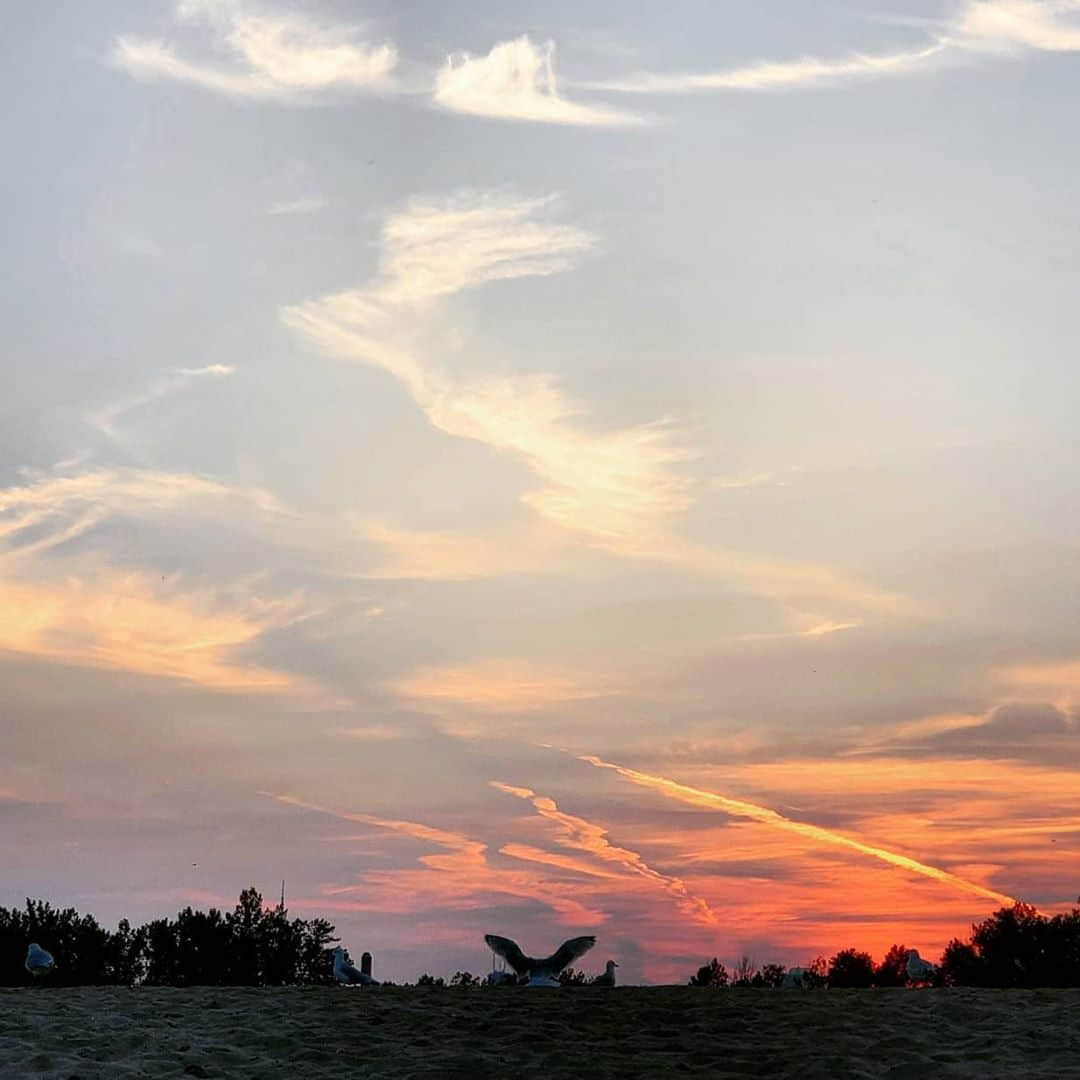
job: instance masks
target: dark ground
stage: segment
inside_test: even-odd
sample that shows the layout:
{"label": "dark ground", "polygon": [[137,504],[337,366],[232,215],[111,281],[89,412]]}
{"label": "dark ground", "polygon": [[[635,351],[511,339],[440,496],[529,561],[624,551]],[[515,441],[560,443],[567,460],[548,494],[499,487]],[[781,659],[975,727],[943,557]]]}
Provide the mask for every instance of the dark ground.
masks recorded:
{"label": "dark ground", "polygon": [[378,989],[54,989],[46,986],[0,992],[0,1077],[44,1077],[87,1080],[139,1077],[343,1078],[519,1077],[572,1078],[683,1077],[986,1077],[1080,1079],[1080,990],[903,990],[795,992],[748,990],[713,991],[686,987],[540,990]]}

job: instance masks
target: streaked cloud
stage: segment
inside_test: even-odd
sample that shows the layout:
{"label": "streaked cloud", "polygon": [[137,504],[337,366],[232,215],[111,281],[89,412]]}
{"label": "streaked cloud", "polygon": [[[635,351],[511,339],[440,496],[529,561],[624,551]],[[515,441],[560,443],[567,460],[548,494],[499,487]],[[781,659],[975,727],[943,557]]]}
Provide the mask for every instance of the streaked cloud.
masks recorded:
{"label": "streaked cloud", "polygon": [[942,60],[958,60],[966,54],[989,53],[1017,53],[1025,51],[1066,52],[1080,50],[1080,22],[1075,17],[1080,8],[1078,0],[970,0],[953,16],[935,20],[912,20],[926,25],[931,39],[915,48],[876,53],[857,51],[839,59],[807,56],[789,60],[765,60],[712,72],[662,74],[644,73],[594,84],[595,88],[639,94],[685,93],[699,91],[763,91],[835,86],[858,81],[908,75],[931,68]]}
{"label": "streaked cloud", "polygon": [[288,690],[303,682],[243,660],[243,653],[266,631],[286,625],[301,614],[295,602],[260,599],[250,591],[189,583],[182,576],[117,565],[100,552],[76,543],[102,525],[126,514],[146,518],[244,504],[246,511],[275,516],[280,509],[275,499],[263,491],[235,489],[203,477],[138,470],[101,470],[69,475],[37,475],[24,485],[0,489],[0,649],[92,667],[109,668],[186,681],[217,690]]}
{"label": "streaked cloud", "polygon": [[398,58],[393,45],[365,43],[357,27],[321,24],[293,14],[261,12],[241,0],[180,0],[174,11],[177,24],[203,28],[209,37],[210,56],[224,52],[232,58],[231,66],[219,67],[213,59],[189,60],[177,54],[172,43],[121,35],[114,44],[113,61],[120,67],[139,79],[168,79],[185,82],[234,97],[256,100],[295,100],[330,89],[376,89],[386,87]]}
{"label": "streaked cloud", "polygon": [[718,90],[745,91],[761,91],[835,85],[855,80],[907,74],[920,68],[949,48],[947,42],[936,42],[923,48],[882,54],[857,54],[841,59],[806,57],[788,61],[763,61],[715,72],[674,74],[668,75],[645,73],[600,84],[604,89],[629,93],[655,94]]}
{"label": "streaked cloud", "polygon": [[423,912],[431,909],[468,910],[491,906],[493,896],[504,896],[546,904],[568,925],[594,926],[604,921],[605,915],[573,896],[573,889],[506,867],[491,866],[487,855],[488,845],[462,834],[406,820],[391,819],[327,808],[286,794],[274,794],[270,796],[284,804],[387,831],[443,849],[437,853],[421,855],[418,860],[423,869],[370,870],[362,875],[359,884],[328,887],[328,895],[349,896],[356,909],[395,912]]}
{"label": "streaked cloud", "polygon": [[682,879],[661,872],[648,864],[638,852],[612,844],[608,839],[608,830],[585,819],[561,810],[553,799],[540,795],[530,789],[492,781],[491,786],[495,789],[530,802],[540,816],[555,825],[557,830],[557,842],[566,847],[584,852],[603,862],[616,864],[631,874],[637,875],[673,896],[680,910],[694,920],[712,926],[718,922],[716,914],[702,898],[691,894]]}
{"label": "streaked cloud", "polygon": [[519,661],[492,659],[470,665],[433,667],[414,670],[394,682],[389,688],[398,696],[418,702],[462,705],[485,712],[507,713],[528,712],[611,696],[617,692],[593,675]]}
{"label": "streaked cloud", "polygon": [[631,782],[687,804],[719,810],[732,816],[748,818],[798,835],[810,841],[842,847],[976,895],[1007,905],[1014,903],[1014,898],[949,872],[903,855],[812,824],[790,819],[769,808],[685,785],[664,777],[649,774],[608,762],[591,755],[579,755],[579,759],[598,768],[610,769]]}
{"label": "streaked cloud", "polygon": [[159,377],[142,390],[125,396],[89,411],[86,416],[87,423],[101,434],[115,442],[124,444],[127,449],[134,449],[130,438],[122,429],[121,420],[179,391],[192,381],[207,378],[225,378],[235,373],[235,367],[229,364],[216,363],[199,367],[179,367],[169,374]]}
{"label": "streaked cloud", "polygon": [[603,544],[637,543],[665,518],[688,505],[687,484],[673,468],[689,456],[675,442],[667,425],[659,423],[598,433],[580,422],[585,409],[567,397],[551,374],[460,377],[403,347],[412,336],[405,326],[441,298],[493,281],[555,274],[571,268],[595,243],[583,230],[548,220],[552,198],[514,199],[488,194],[467,194],[444,200],[415,200],[388,220],[381,233],[379,275],[370,289],[338,293],[284,310],[284,322],[332,354],[381,366],[403,382],[434,427],[450,435],[475,440],[520,458],[544,484],[521,499],[544,518]]}
{"label": "streaked cloud", "polygon": [[975,0],[964,7],[953,23],[952,34],[962,46],[972,49],[980,48],[995,51],[1031,50],[1053,52],[1080,51],[1080,2],[1076,0]]}
{"label": "streaked cloud", "polygon": [[[335,293],[282,310],[284,323],[328,354],[384,368],[406,387],[431,424],[445,434],[477,441],[519,460],[541,484],[519,496],[522,504],[581,544],[625,557],[654,560],[698,573],[737,579],[752,591],[816,611],[823,601],[841,610],[815,617],[811,625],[846,624],[864,610],[904,610],[905,599],[825,567],[788,562],[693,543],[680,536],[675,525],[693,502],[692,486],[683,469],[694,457],[667,419],[604,431],[589,422],[588,410],[565,393],[556,378],[548,373],[458,376],[443,363],[429,358],[423,343],[425,324],[440,301],[483,284],[567,272],[596,246],[585,230],[552,220],[554,197],[526,198],[466,191],[444,199],[414,199],[387,220],[380,235],[378,271],[370,287]],[[488,563],[485,544],[472,533],[450,539],[447,534],[417,534],[375,524],[367,533],[387,550],[387,566],[373,569],[373,576],[400,576],[411,566],[423,577],[439,576],[431,567],[443,565],[450,577],[488,576],[525,555],[506,551]]]}
{"label": "streaked cloud", "polygon": [[526,36],[496,44],[486,56],[476,57],[466,53],[451,55],[437,75],[433,99],[438,106],[452,111],[498,119],[553,124],[602,127],[639,124],[642,118],[604,105],[589,105],[569,100],[558,93],[554,65],[554,42],[535,44]]}

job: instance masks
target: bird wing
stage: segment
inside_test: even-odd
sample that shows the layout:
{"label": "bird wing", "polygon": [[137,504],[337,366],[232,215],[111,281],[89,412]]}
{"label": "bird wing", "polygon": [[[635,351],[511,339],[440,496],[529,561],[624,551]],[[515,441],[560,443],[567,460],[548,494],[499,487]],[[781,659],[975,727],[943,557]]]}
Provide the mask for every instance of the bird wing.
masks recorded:
{"label": "bird wing", "polygon": [[583,955],[595,945],[596,940],[595,936],[589,935],[571,939],[563,943],[551,957],[541,961],[540,966],[557,974]]}
{"label": "bird wing", "polygon": [[515,942],[510,939],[495,935],[487,934],[484,939],[489,948],[497,955],[504,959],[518,975],[525,975],[534,967],[536,962],[531,958],[526,956]]}

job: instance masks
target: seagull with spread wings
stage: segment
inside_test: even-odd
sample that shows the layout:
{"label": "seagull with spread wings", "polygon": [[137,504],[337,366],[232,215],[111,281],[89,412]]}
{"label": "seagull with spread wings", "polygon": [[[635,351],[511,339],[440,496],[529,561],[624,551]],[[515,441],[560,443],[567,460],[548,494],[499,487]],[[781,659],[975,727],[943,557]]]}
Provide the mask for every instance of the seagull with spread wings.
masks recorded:
{"label": "seagull with spread wings", "polygon": [[489,948],[497,955],[504,959],[519,977],[528,979],[528,985],[541,986],[558,986],[558,975],[574,961],[582,956],[595,945],[596,937],[589,935],[573,938],[563,943],[552,955],[545,958],[536,958],[525,955],[515,941],[504,937],[488,934],[484,939]]}

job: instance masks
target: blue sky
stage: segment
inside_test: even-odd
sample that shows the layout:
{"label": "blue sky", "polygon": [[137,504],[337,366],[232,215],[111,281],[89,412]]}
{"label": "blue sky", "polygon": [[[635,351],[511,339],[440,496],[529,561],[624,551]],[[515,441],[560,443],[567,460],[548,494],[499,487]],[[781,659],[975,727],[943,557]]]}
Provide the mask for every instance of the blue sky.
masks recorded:
{"label": "blue sky", "polygon": [[0,432],[0,700],[10,730],[0,777],[5,904],[36,894],[115,918],[141,918],[289,879],[294,911],[331,913],[351,949],[371,948],[394,978],[482,963],[485,930],[542,942],[590,925],[632,979],[665,980],[712,954],[795,960],[846,944],[939,946],[1002,897],[1066,904],[1079,858],[1076,373],[1079,214],[1074,191],[1080,3],[1028,0],[906,5],[765,3],[396,5],[185,0],[179,3],[45,4],[15,15],[1,74],[12,164],[1,179],[8,269]]}

